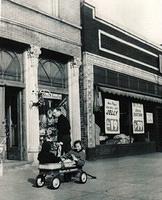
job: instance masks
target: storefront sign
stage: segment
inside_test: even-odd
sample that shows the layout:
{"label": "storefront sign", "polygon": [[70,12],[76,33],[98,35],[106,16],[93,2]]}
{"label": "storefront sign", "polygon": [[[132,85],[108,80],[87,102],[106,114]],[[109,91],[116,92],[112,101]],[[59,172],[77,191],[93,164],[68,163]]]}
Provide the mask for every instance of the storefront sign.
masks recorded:
{"label": "storefront sign", "polygon": [[60,94],[58,94],[46,91],[40,91],[41,94],[43,98],[51,99],[55,99],[60,100],[62,99],[62,95]]}
{"label": "storefront sign", "polygon": [[109,99],[105,99],[105,133],[108,134],[119,134],[120,132],[120,122],[119,115],[120,117],[119,110],[119,101]]}
{"label": "storefront sign", "polygon": [[151,113],[147,112],[146,115],[146,123],[149,124],[153,124],[153,113]]}
{"label": "storefront sign", "polygon": [[132,103],[132,112],[133,118],[132,116],[133,122],[133,133],[136,134],[140,134],[144,133],[144,113],[143,104],[136,103]]}

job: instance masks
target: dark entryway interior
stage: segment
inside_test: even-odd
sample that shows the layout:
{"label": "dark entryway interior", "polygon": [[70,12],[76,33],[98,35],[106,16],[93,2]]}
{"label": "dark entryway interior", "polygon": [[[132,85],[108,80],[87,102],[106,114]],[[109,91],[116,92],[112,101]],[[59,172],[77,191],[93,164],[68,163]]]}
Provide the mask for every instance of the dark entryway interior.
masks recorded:
{"label": "dark entryway interior", "polygon": [[20,115],[19,110],[20,112],[19,105],[19,91],[17,88],[11,87],[6,87],[5,90],[5,109],[6,127],[6,133],[7,139],[6,143],[7,151],[7,159],[12,160],[20,160],[20,120]]}

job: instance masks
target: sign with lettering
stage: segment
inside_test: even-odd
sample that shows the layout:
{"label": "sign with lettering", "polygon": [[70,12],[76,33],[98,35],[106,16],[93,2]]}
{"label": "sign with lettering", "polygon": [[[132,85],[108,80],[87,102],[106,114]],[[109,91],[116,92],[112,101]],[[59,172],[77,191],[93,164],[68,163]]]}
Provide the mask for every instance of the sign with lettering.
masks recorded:
{"label": "sign with lettering", "polygon": [[105,99],[105,133],[108,134],[119,134],[120,132],[120,116],[119,105],[119,101],[114,100],[110,99]]}
{"label": "sign with lettering", "polygon": [[59,94],[51,92],[50,93],[47,89],[47,91],[42,90],[38,92],[42,95],[43,98],[49,99],[53,99],[62,100],[62,94]]}
{"label": "sign with lettering", "polygon": [[143,104],[136,103],[132,103],[132,112],[133,128],[133,133],[136,134],[143,134],[144,132],[144,113]]}
{"label": "sign with lettering", "polygon": [[146,115],[146,123],[149,124],[153,124],[153,113],[151,113],[147,112]]}

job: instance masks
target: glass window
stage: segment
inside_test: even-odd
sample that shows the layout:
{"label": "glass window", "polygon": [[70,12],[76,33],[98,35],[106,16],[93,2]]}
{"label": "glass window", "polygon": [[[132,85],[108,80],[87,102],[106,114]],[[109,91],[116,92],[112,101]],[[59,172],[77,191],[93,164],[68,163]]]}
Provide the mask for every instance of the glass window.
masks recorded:
{"label": "glass window", "polygon": [[21,65],[19,59],[21,59],[21,55],[19,55],[16,53],[9,51],[0,49],[0,78],[5,80],[20,81],[21,81]]}
{"label": "glass window", "polygon": [[40,59],[39,63],[38,74],[38,78],[39,84],[62,88],[67,88],[67,68],[66,64],[61,63],[54,60],[48,60]]}
{"label": "glass window", "polygon": [[[49,93],[46,93],[46,91],[44,92],[42,92],[42,102],[39,106],[39,123],[40,141],[40,147],[45,139],[51,140],[53,148],[55,147],[55,142],[57,142],[57,130],[56,126],[57,120],[58,119],[54,118],[53,113],[54,108],[59,107],[60,107],[63,114],[63,115],[68,116],[68,97],[67,95],[52,93],[49,90]],[[56,150],[55,148],[55,152],[56,154]],[[50,95],[50,99],[49,97]]]}

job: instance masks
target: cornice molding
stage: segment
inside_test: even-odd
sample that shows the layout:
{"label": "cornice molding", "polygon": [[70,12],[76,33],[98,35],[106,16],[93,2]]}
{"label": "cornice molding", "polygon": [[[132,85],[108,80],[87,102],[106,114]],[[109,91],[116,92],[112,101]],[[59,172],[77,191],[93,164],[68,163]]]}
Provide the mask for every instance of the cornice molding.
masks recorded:
{"label": "cornice molding", "polygon": [[2,17],[1,18],[1,22],[8,23],[22,28],[35,32],[51,37],[62,41],[68,43],[72,44],[73,45],[81,47],[81,43],[78,43],[71,40],[64,38],[66,37],[61,37],[55,34],[54,34],[51,32],[41,29],[31,26],[23,24],[24,23],[17,22],[17,21]]}

